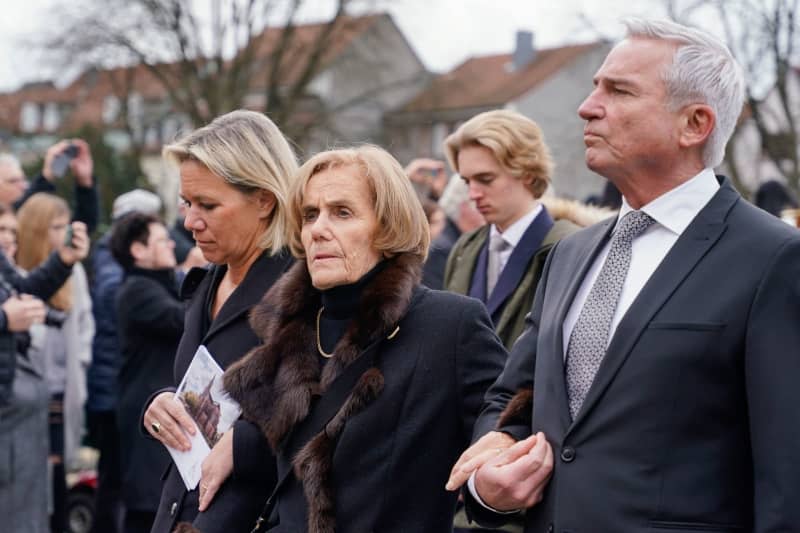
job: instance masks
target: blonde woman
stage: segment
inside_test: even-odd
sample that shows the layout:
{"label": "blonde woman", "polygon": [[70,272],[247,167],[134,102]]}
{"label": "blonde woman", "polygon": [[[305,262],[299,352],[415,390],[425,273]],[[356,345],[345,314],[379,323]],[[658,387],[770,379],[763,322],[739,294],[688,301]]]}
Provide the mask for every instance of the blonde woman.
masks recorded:
{"label": "blonde woman", "polygon": [[[91,301],[85,271],[77,261],[68,280],[48,301],[50,321],[31,327],[31,345],[28,356],[43,369],[50,394],[50,461],[53,466],[53,511],[50,524],[55,528],[64,529],[65,465],[74,461],[84,428],[83,408],[86,397],[86,371],[91,359],[91,345],[94,332],[94,322],[91,312]],[[71,236],[70,211],[65,201],[57,196],[38,192],[29,199],[18,212],[18,239],[17,262],[22,269],[31,270],[43,263],[53,251],[59,249],[68,239],[68,230]]]}
{"label": "blonde woman", "polygon": [[[259,342],[248,323],[249,310],[292,263],[291,255],[285,250],[287,227],[286,202],[289,180],[297,166],[294,154],[278,128],[264,114],[248,111],[235,111],[219,117],[177,142],[164,148],[165,157],[179,166],[182,198],[186,207],[184,226],[191,231],[204,256],[211,264],[208,269],[191,269],[183,283],[182,296],[189,299],[182,336],[175,358],[175,385],[183,377],[199,345],[204,345],[222,368],[227,368]],[[217,442],[203,465],[201,482],[197,488],[188,492],[175,466],[166,474],[157,515],[152,529],[152,533],[172,533],[178,520],[192,522],[205,533],[244,531],[275,484],[275,461],[268,453],[268,445],[255,426],[241,419]],[[187,450],[190,445],[184,433],[194,431],[193,423],[170,389],[155,394],[147,406],[143,421],[149,434],[167,446]],[[250,502],[250,506],[240,507],[241,501]],[[221,485],[230,474],[232,482]]]}

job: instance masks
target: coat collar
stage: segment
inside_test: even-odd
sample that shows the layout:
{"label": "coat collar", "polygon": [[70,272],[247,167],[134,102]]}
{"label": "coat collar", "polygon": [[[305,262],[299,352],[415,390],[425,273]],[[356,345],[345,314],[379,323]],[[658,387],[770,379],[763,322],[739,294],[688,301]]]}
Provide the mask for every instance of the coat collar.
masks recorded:
{"label": "coat collar", "polygon": [[334,350],[336,355],[322,367],[316,345],[315,319],[321,304],[319,291],[312,286],[306,263],[300,260],[279,280],[253,309],[250,327],[265,342],[227,370],[225,377],[225,387],[234,399],[240,403],[244,416],[259,425],[275,450],[293,427],[307,416],[314,397],[323,393],[347,365],[356,359],[365,347],[392,332],[408,308],[415,288],[419,281],[422,262],[419,257],[402,254],[388,260],[386,266],[363,291],[357,314]]}

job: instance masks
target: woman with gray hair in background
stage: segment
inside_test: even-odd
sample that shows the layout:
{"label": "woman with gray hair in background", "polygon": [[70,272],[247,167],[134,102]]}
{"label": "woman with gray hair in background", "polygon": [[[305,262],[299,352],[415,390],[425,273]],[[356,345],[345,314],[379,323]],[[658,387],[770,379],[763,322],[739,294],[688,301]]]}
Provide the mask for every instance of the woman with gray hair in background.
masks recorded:
{"label": "woman with gray hair in background", "polygon": [[[295,155],[278,128],[262,114],[248,111],[235,111],[222,116],[163,150],[164,156],[180,165],[181,195],[186,205],[185,227],[191,230],[199,248],[212,265],[208,268],[190,270],[183,284],[180,296],[189,300],[183,334],[176,354],[174,376],[176,385],[182,379],[198,347],[203,344],[223,370],[259,343],[247,320],[250,309],[293,261],[285,250],[287,227],[286,201],[289,181],[297,166]],[[152,531],[156,533],[172,533],[178,521],[193,522],[205,533],[239,531],[248,526],[275,483],[275,462],[264,438],[254,426],[240,419],[218,441],[204,462],[199,488],[188,492],[174,464],[166,473],[159,508]],[[143,417],[144,430],[167,446],[184,451],[191,447],[186,435],[195,433],[193,422],[172,390],[158,392],[150,399]],[[238,515],[230,517],[225,495],[236,495]]]}

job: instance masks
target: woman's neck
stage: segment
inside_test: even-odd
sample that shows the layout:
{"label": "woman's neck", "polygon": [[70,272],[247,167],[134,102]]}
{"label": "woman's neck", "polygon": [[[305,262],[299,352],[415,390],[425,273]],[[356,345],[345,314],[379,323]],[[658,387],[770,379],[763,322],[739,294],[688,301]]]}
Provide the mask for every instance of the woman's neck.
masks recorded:
{"label": "woman's neck", "polygon": [[253,264],[263,252],[259,247],[252,250],[245,256],[238,260],[229,262],[227,265],[227,270],[225,274],[225,278],[227,282],[235,286],[239,285],[245,277]]}

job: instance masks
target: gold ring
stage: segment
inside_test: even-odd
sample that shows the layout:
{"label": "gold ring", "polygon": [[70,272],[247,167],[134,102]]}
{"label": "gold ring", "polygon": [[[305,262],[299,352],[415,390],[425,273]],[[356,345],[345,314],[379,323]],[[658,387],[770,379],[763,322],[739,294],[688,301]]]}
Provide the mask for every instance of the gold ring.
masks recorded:
{"label": "gold ring", "polygon": [[161,424],[158,422],[154,422],[150,424],[152,428],[155,433],[160,433]]}

